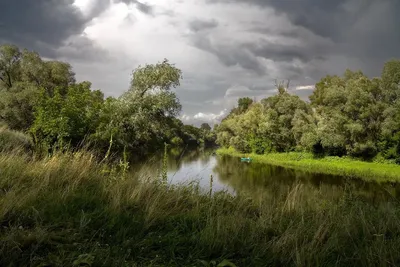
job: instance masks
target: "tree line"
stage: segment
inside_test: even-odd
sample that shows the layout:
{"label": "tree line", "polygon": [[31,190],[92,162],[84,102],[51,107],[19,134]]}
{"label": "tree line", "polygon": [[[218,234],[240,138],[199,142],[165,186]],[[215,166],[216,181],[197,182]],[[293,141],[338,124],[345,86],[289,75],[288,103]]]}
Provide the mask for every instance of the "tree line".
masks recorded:
{"label": "tree line", "polygon": [[0,121],[10,129],[31,135],[35,147],[39,147],[46,150],[67,146],[72,147],[79,147],[84,145],[99,151],[106,151],[119,152],[123,150],[129,151],[138,156],[152,152],[162,147],[167,143],[175,146],[190,145],[212,144],[215,139],[208,124],[203,124],[201,128],[190,125],[185,125],[177,117],[181,110],[181,105],[173,89],[180,85],[182,75],[181,70],[177,68],[167,60],[158,63],[140,66],[133,70],[129,89],[119,97],[109,97],[105,98],[103,92],[91,89],[91,83],[87,81],[77,82],[71,65],[65,62],[49,60],[45,60],[37,53],[8,44],[0,46]]}
{"label": "tree line", "polygon": [[278,86],[278,94],[254,103],[250,98],[239,98],[238,105],[230,113],[215,129],[217,136],[217,143],[224,147],[232,147],[241,152],[262,154],[272,152],[306,151],[311,152],[316,156],[349,156],[365,160],[380,159],[387,159],[400,163],[400,60],[391,60],[386,62],[382,70],[381,77],[369,78],[360,71],[346,70],[343,76],[331,75],[324,77],[315,85],[315,89],[307,102],[294,95],[290,94],[282,82]]}

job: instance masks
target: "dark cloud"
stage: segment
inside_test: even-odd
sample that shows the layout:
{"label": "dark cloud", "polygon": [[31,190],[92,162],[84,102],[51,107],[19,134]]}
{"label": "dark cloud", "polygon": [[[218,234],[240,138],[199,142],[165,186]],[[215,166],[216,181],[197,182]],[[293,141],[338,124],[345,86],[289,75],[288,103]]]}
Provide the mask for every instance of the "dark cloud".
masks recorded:
{"label": "dark cloud", "polygon": [[189,24],[189,28],[194,32],[198,32],[200,31],[214,28],[218,26],[218,22],[215,20],[206,20],[194,19],[196,20],[192,20]]}
{"label": "dark cloud", "polygon": [[238,65],[244,69],[250,70],[259,75],[265,75],[266,69],[251,52],[246,49],[247,48],[238,44],[234,45],[230,44],[218,44],[212,43],[209,37],[205,35],[197,35],[192,37],[193,45],[198,48],[211,53],[218,57],[219,60],[225,65],[229,67],[236,66]]}
{"label": "dark cloud", "polygon": [[74,6],[72,0],[49,1],[50,0],[37,0],[33,1],[29,0],[4,0],[0,2],[0,23],[3,27],[0,27],[0,41],[14,43],[29,48],[34,48],[45,51],[48,49],[41,49],[44,45],[48,48],[55,48],[61,46],[63,41],[71,36],[82,32],[87,20],[79,10]]}
{"label": "dark cloud", "polygon": [[251,43],[247,44],[248,49],[252,51],[255,56],[260,57],[271,59],[275,61],[281,61],[286,62],[291,61],[294,59],[298,59],[305,62],[310,61],[313,56],[310,52],[297,45],[289,45],[274,43],[266,41],[262,41],[257,43]]}
{"label": "dark cloud", "polygon": [[[246,5],[254,5],[261,8],[274,9],[278,15],[286,16],[295,28],[285,30],[275,29],[261,25],[257,25],[251,29],[255,32],[278,36],[295,38],[306,41],[309,47],[300,47],[281,45],[272,45],[262,46],[253,51],[258,55],[269,57],[288,62],[292,58],[297,58],[305,61],[309,61],[314,58],[324,60],[324,57],[329,58],[334,55],[341,55],[358,62],[357,67],[363,70],[369,75],[378,75],[384,62],[391,58],[399,58],[400,32],[397,28],[400,24],[400,0],[340,0],[332,1],[310,0],[282,1],[247,0],[215,0],[208,3],[238,3]],[[310,31],[315,35],[331,41],[334,45],[322,44],[316,47],[312,40],[308,40],[301,35],[295,35],[302,30],[304,34],[304,29]],[[351,65],[352,61],[347,63]]]}
{"label": "dark cloud", "polygon": [[136,5],[137,9],[144,13],[149,15],[153,15],[154,14],[154,10],[152,6],[141,2],[136,0],[116,0],[116,2],[123,2],[127,4],[131,4],[132,3]]}
{"label": "dark cloud", "polygon": [[88,62],[88,61],[92,62],[96,61],[98,64],[100,61],[105,62],[109,59],[109,52],[99,47],[91,41],[91,40],[84,36],[78,35],[80,36],[74,36],[65,41],[64,45],[56,50],[53,54],[53,58],[61,58],[67,60],[72,60],[75,62]]}

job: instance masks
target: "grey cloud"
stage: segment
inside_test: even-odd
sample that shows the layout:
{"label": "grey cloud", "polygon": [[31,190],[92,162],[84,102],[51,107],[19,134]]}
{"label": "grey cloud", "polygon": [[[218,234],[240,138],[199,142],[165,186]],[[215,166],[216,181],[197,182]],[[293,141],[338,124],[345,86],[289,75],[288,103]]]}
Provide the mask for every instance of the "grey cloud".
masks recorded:
{"label": "grey cloud", "polygon": [[116,0],[116,2],[123,2],[127,4],[128,4],[132,3],[136,5],[137,9],[144,13],[149,15],[153,15],[154,14],[154,10],[152,6],[141,2],[142,1],[132,0]]}
{"label": "grey cloud", "polygon": [[245,69],[250,70],[260,75],[265,75],[266,69],[258,60],[253,54],[244,47],[239,44],[235,45],[229,44],[230,45],[219,44],[215,44],[211,42],[208,36],[202,35],[195,35],[192,39],[194,45],[198,48],[211,53],[218,57],[219,60],[225,65],[229,67],[233,66],[238,65]]}
{"label": "grey cloud", "polygon": [[75,62],[85,62],[89,61],[94,62],[107,62],[110,56],[109,52],[101,48],[92,42],[91,40],[84,36],[78,35],[80,36],[73,36],[65,41],[64,45],[60,47],[53,51],[53,56],[51,57],[57,58],[61,58],[67,60],[71,60]]}
{"label": "grey cloud", "polygon": [[95,0],[97,1],[93,1],[91,7],[90,5],[90,10],[87,16],[86,17],[90,19],[99,15],[105,11],[109,6],[110,4],[110,0]]}
{"label": "grey cloud", "polygon": [[[249,5],[254,5],[268,9],[273,8],[279,14],[286,16],[294,26],[309,30],[316,35],[332,41],[335,45],[333,46],[326,46],[326,50],[331,54],[342,55],[351,59],[358,63],[357,67],[363,70],[370,76],[379,75],[381,69],[384,62],[391,58],[400,58],[400,52],[399,48],[400,40],[400,31],[397,29],[400,24],[400,1],[396,0],[342,0],[332,1],[310,0],[284,1],[242,0],[215,0],[208,3],[239,3]],[[268,29],[264,29],[259,26],[253,29],[259,32],[265,31],[265,34],[269,34]],[[290,35],[295,37],[294,32],[289,31],[285,32],[280,32],[281,36]],[[316,54],[324,54],[323,43]],[[311,46],[307,53],[313,53],[315,49],[310,41]],[[295,54],[292,56],[298,56],[296,52],[289,49],[290,54]],[[353,63],[348,60],[350,66]],[[325,57],[329,58],[329,54]]]}
{"label": "grey cloud", "polygon": [[[219,0],[215,1],[209,0],[209,3],[215,2],[232,3],[242,3],[250,5],[256,5],[260,7],[270,8],[274,8],[279,14],[282,13],[286,14],[293,24],[302,26],[313,31],[316,34],[326,37],[330,37],[340,35],[340,31],[337,31],[336,23],[343,24],[347,23],[339,14],[345,11],[343,6],[348,0],[323,1],[319,0],[307,0],[285,1],[275,1],[253,0]],[[350,18],[346,19],[350,21]]]}
{"label": "grey cloud", "polygon": [[196,32],[200,31],[214,28],[218,26],[218,22],[215,20],[206,20],[194,19],[189,23],[189,27],[192,31]]}
{"label": "grey cloud", "polygon": [[18,44],[28,48],[34,48],[45,51],[38,51],[46,54],[47,49],[41,49],[45,43],[49,48],[53,48],[61,46],[62,42],[72,35],[81,33],[87,20],[79,10],[72,5],[74,1],[70,0],[53,1],[43,0],[32,1],[30,0],[8,0],[0,2],[0,19],[2,26],[0,29],[0,42],[9,42]]}
{"label": "grey cloud", "polygon": [[247,45],[249,49],[253,52],[255,56],[260,57],[271,59],[275,61],[282,61],[284,62],[291,61],[296,58],[306,62],[310,60],[313,56],[309,51],[305,50],[298,46],[294,45],[289,45],[267,42],[263,42],[258,44],[251,43]]}
{"label": "grey cloud", "polygon": [[[104,55],[104,51],[95,46],[87,37],[80,36],[88,23],[95,17],[99,15],[108,8],[110,4],[110,0],[95,0],[89,8],[88,14],[83,14],[77,7],[73,5],[74,0],[60,0],[56,1],[52,0],[2,0],[0,3],[0,44],[5,43],[12,43],[31,50],[35,50],[43,56],[51,58],[70,55],[71,53],[75,54],[79,57],[88,58],[88,55],[93,55],[95,59]],[[117,1],[133,2],[139,10],[147,14],[152,14],[152,7],[137,1],[119,0]],[[65,48],[64,45],[73,45],[69,48]],[[68,54],[60,55],[64,50]],[[75,43],[71,43],[71,37]]]}

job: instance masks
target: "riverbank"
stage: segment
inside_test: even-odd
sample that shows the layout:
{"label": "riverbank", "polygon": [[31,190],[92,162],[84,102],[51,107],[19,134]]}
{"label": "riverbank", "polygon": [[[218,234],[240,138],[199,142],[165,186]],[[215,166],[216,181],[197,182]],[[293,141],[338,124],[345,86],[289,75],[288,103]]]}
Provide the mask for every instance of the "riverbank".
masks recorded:
{"label": "riverbank", "polygon": [[394,181],[400,181],[400,165],[389,163],[366,162],[348,158],[330,157],[318,158],[314,158],[312,154],[308,153],[288,152],[290,153],[271,153],[263,155],[259,155],[250,153],[245,154],[238,152],[231,148],[221,148],[217,150],[217,154],[222,155],[227,155],[235,157],[251,157],[253,162],[257,162],[269,164],[312,172],[319,173],[337,175],[360,178],[367,180],[372,180],[381,182]]}
{"label": "riverbank", "polygon": [[286,193],[274,198],[262,195],[256,199],[246,195],[235,197],[225,193],[209,194],[207,188],[202,191],[195,186],[168,186],[156,177],[149,178],[146,172],[129,174],[117,165],[111,172],[109,166],[95,162],[89,153],[58,154],[42,159],[33,159],[26,156],[0,153],[0,266],[215,266],[395,266],[400,260],[399,252],[400,246],[400,207],[396,201],[372,205],[348,195],[337,198],[326,198],[326,192],[300,184],[295,185]]}

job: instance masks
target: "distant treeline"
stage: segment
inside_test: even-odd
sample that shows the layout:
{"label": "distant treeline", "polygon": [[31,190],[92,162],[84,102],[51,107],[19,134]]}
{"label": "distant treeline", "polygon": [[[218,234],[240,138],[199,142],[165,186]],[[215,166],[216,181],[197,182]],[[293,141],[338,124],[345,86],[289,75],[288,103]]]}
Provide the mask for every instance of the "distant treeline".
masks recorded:
{"label": "distant treeline", "polygon": [[387,159],[400,163],[400,60],[390,60],[383,66],[381,77],[371,79],[367,77],[360,71],[346,70],[343,76],[326,76],[317,83],[308,103],[302,100],[297,96],[289,94],[286,86],[282,83],[278,84],[278,94],[255,103],[249,98],[243,98],[239,99],[237,108],[233,109],[227,117],[216,127],[217,143],[224,147],[232,147],[241,152],[262,154],[270,152],[309,151],[318,156],[330,155],[341,156],[346,155],[366,160],[377,159]]}
{"label": "distant treeline", "polygon": [[181,105],[176,95],[171,89],[180,85],[181,71],[166,60],[153,65],[140,66],[132,72],[132,77],[129,90],[117,98],[109,97],[105,99],[103,93],[99,90],[92,90],[90,82],[86,81],[78,83],[70,64],[58,61],[44,61],[38,53],[21,49],[14,45],[1,45],[0,50],[0,119],[9,129],[5,138],[12,139],[11,135],[17,131],[31,135],[34,147],[46,150],[63,147],[78,147],[84,144],[92,149],[118,153],[124,150],[139,156],[159,149],[166,143],[176,146],[191,145],[212,144],[215,139],[208,124],[203,124],[201,128],[190,125],[184,125],[177,117],[181,109]]}

